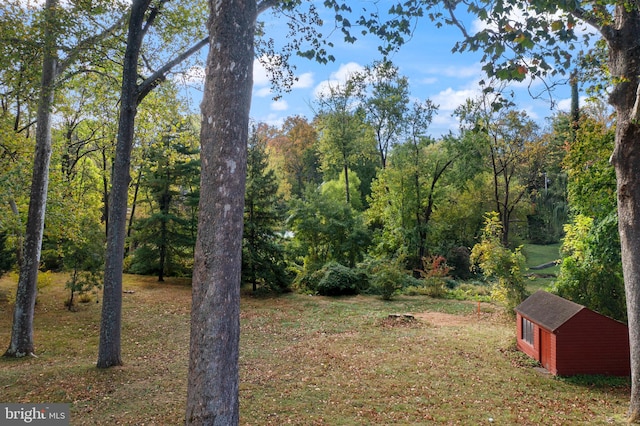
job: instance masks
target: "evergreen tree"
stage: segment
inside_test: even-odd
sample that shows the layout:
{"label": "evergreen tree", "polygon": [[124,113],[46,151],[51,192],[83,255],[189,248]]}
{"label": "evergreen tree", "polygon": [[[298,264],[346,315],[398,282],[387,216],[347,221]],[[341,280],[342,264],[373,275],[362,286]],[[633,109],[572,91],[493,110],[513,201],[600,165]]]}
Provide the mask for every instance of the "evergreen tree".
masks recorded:
{"label": "evergreen tree", "polygon": [[278,227],[281,223],[283,218],[281,213],[278,209],[279,201],[277,194],[278,190],[278,184],[274,170],[267,170],[268,164],[265,142],[254,133],[248,144],[247,175],[245,202],[242,264],[242,282],[252,285],[253,292],[257,290],[259,286],[278,292],[286,290],[289,283],[285,268],[283,248],[279,241]]}
{"label": "evergreen tree", "polygon": [[189,131],[178,128],[177,132],[165,134],[160,144],[150,147],[149,160],[145,168],[141,185],[149,192],[150,215],[137,221],[135,226],[136,232],[134,236],[135,242],[139,245],[135,252],[130,271],[136,273],[149,274],[156,273],[161,283],[166,275],[186,275],[190,269],[190,261],[193,255],[194,235],[193,216],[185,214],[199,194],[193,192],[193,184],[199,177],[199,163],[193,156],[198,152],[188,144]]}
{"label": "evergreen tree", "polygon": [[15,262],[15,251],[8,247],[7,240],[7,233],[4,231],[0,231],[0,277],[6,272],[7,272],[14,266]]}

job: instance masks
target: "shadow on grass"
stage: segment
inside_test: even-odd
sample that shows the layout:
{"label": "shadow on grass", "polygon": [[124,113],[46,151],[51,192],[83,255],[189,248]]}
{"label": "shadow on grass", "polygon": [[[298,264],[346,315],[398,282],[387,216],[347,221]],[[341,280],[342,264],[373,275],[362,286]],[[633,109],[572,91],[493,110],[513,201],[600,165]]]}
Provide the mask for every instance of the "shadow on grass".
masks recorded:
{"label": "shadow on grass", "polygon": [[618,389],[628,391],[631,385],[630,378],[625,376],[588,375],[577,375],[575,376],[560,376],[558,379],[570,384],[595,389]]}

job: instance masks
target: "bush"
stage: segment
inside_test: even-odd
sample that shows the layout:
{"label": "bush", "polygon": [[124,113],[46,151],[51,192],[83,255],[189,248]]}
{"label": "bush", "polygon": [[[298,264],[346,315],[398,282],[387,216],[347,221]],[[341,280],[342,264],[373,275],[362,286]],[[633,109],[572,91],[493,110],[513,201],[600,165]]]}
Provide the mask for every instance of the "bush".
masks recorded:
{"label": "bush", "polygon": [[497,213],[493,212],[486,215],[485,225],[481,241],[473,247],[471,257],[472,262],[479,267],[487,278],[491,278],[496,280],[492,293],[492,298],[507,305],[508,312],[513,313],[513,309],[527,297],[526,284],[524,280],[525,260],[520,248],[512,252],[501,244],[502,227],[499,221]]}
{"label": "bush", "polygon": [[390,300],[403,289],[405,283],[405,279],[408,275],[402,268],[398,259],[394,261],[388,262],[381,262],[379,261],[369,265],[368,271],[371,278],[371,291],[376,294],[380,295],[383,300]]}
{"label": "bush", "polygon": [[446,294],[447,290],[446,286],[449,273],[451,269],[447,264],[445,258],[441,256],[430,256],[422,259],[423,269],[418,271],[423,279],[424,284],[423,285],[426,291],[426,295],[433,297],[442,297]]}
{"label": "bush", "polygon": [[471,251],[467,247],[459,246],[460,247],[455,247],[450,250],[447,255],[447,264],[451,267],[450,274],[454,278],[463,280],[468,279],[472,276],[471,269],[471,263],[470,259]]}
{"label": "bush", "polygon": [[294,291],[310,294],[316,294],[317,287],[325,272],[322,268],[317,269],[306,267],[295,268],[296,277],[294,281],[292,286]]}
{"label": "bush", "polygon": [[470,300],[475,301],[490,302],[492,297],[492,292],[490,287],[486,285],[469,283],[463,283],[451,289],[447,293],[446,298],[457,300]]}
{"label": "bush", "polygon": [[354,295],[359,293],[368,287],[368,277],[365,273],[356,269],[352,269],[335,262],[331,262],[323,267],[324,273],[317,286],[316,290],[318,294],[327,296],[350,295]]}

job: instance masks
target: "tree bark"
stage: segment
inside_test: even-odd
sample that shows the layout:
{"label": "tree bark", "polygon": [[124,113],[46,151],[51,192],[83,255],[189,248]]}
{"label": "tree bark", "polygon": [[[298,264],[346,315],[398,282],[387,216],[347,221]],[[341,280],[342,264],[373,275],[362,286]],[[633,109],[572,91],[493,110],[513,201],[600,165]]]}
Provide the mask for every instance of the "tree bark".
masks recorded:
{"label": "tree bark", "polygon": [[616,108],[617,120],[615,148],[611,160],[616,169],[619,227],[621,246],[622,266],[625,286],[630,343],[631,377],[631,393],[629,413],[629,422],[636,422],[640,421],[640,173],[640,114],[639,110],[640,98],[638,91],[640,71],[640,12],[635,8],[627,10],[624,5],[617,5],[615,27],[609,32],[605,32],[609,48],[609,66],[613,78],[619,79],[610,97],[610,103]]}
{"label": "tree bark", "polygon": [[203,100],[201,106],[202,117],[201,132],[201,153],[202,165],[198,231],[196,245],[193,279],[189,369],[186,414],[186,425],[235,425],[239,423],[238,371],[240,322],[239,313],[243,219],[247,161],[247,141],[253,75],[255,23],[257,15],[255,0],[210,0],[209,34],[210,43]]}
{"label": "tree bark", "polygon": [[116,150],[109,199],[106,252],[100,334],[97,367],[101,368],[122,365],[121,354],[122,275],[127,217],[128,190],[130,179],[130,162],[139,94],[137,82],[138,72],[138,59],[144,34],[143,29],[144,17],[151,0],[137,0],[132,4],[128,28],[127,45],[125,53]]}
{"label": "tree bark", "polygon": [[56,43],[54,34],[55,10],[57,6],[57,0],[47,0],[45,6],[43,64],[37,116],[36,145],[26,231],[24,241],[23,253],[16,296],[10,345],[4,356],[21,357],[34,353],[33,328],[34,311],[37,293],[37,280],[44,226],[51,152],[51,120],[57,64],[56,51]]}
{"label": "tree bark", "polygon": [[163,5],[170,0],[159,0],[151,7],[152,0],[133,0],[128,27],[127,44],[124,61],[120,112],[114,164],[111,178],[112,185],[109,198],[109,202],[102,314],[97,368],[101,368],[122,365],[121,350],[122,274],[126,234],[128,190],[130,181],[130,167],[137,109],[138,104],[163,80],[172,69],[206,45],[208,37],[201,40],[165,64],[138,85],[138,61],[144,37],[160,13]]}

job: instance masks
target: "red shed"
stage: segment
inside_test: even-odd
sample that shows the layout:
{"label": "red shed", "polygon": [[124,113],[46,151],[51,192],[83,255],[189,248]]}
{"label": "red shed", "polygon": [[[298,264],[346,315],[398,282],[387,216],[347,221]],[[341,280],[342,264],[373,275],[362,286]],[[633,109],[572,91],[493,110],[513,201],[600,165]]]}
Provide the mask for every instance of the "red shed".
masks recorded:
{"label": "red shed", "polygon": [[594,374],[623,376],[630,375],[630,361],[628,327],[623,323],[600,314],[581,305],[544,291],[537,291],[515,308],[517,316],[517,348],[540,362],[542,366],[554,375],[567,376],[581,374]]}

